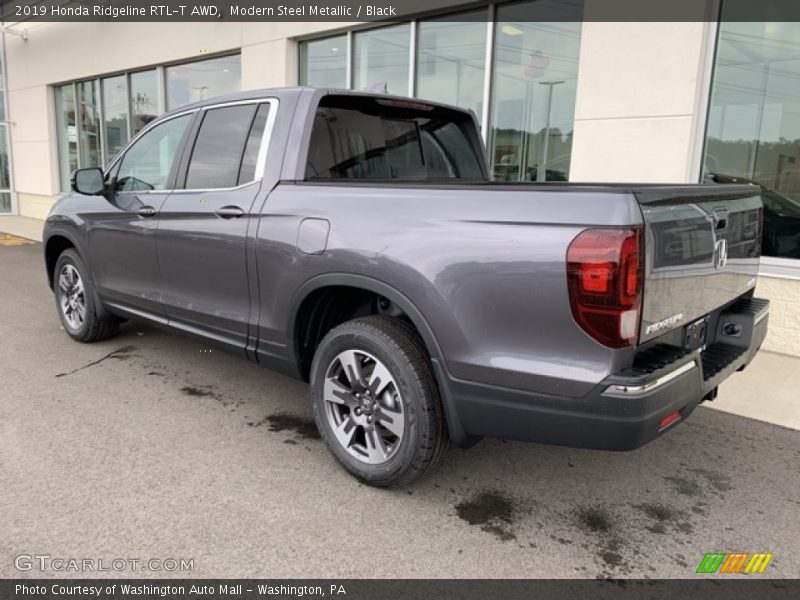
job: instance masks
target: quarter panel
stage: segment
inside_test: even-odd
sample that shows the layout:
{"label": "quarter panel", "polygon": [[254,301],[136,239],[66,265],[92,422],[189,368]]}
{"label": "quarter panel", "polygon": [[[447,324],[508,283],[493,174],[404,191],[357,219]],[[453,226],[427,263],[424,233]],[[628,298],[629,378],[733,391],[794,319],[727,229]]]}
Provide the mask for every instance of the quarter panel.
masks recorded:
{"label": "quarter panel", "polygon": [[[617,367],[628,351],[612,351],[591,340],[574,322],[566,292],[565,257],[568,244],[587,225],[638,225],[642,215],[630,194],[573,191],[569,193],[469,185],[455,186],[281,184],[271,193],[260,216],[256,248],[261,310],[258,327],[260,341],[274,348],[290,348],[292,300],[297,289],[312,277],[331,272],[358,274],[389,284],[409,299],[426,318],[442,350],[447,370],[457,378],[551,394],[580,397]],[[311,217],[330,221],[327,250],[321,255],[303,255],[295,246],[301,220]]]}

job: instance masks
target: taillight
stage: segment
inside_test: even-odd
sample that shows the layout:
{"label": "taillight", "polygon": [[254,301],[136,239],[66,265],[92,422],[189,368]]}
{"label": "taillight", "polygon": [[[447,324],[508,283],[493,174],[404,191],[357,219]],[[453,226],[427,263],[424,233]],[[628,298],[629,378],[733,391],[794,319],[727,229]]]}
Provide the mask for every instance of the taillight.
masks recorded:
{"label": "taillight", "polygon": [[638,229],[586,229],[571,242],[567,252],[567,277],[571,306],[574,318],[586,333],[602,344],[615,349],[635,345],[639,328],[642,288],[642,231]]}

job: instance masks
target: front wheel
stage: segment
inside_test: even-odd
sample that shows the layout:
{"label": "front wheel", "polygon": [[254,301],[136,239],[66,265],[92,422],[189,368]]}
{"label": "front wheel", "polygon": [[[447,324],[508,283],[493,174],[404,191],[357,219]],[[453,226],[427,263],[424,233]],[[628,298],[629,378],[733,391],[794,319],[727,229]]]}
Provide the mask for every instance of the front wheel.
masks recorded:
{"label": "front wheel", "polygon": [[405,485],[421,476],[440,460],[447,446],[447,433],[437,387],[422,341],[413,329],[403,321],[382,316],[370,316],[347,322],[331,330],[321,342],[315,354],[311,370],[311,393],[316,423],[330,451],[351,474],[368,484],[383,487],[397,487]]}
{"label": "front wheel", "polygon": [[55,265],[53,286],[59,317],[66,332],[75,340],[86,343],[99,341],[112,336],[118,330],[119,320],[107,313],[100,304],[87,268],[82,259],[75,250],[67,249],[59,257]]}

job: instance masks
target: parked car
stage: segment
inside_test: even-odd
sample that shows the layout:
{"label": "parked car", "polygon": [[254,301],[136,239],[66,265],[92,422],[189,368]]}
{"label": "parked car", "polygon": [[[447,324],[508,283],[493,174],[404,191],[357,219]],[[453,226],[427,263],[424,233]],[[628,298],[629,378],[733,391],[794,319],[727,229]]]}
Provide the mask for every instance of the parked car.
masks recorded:
{"label": "parked car", "polygon": [[300,87],[250,92],[190,105],[164,115],[144,129],[106,169],[80,169],[72,175],[73,192],[56,202],[43,231],[46,272],[65,331],[78,342],[94,342],[113,335],[122,319],[138,319],[186,334],[309,383],[316,425],[332,453],[351,474],[374,486],[400,486],[417,478],[438,462],[449,442],[468,447],[484,436],[623,451],[643,445],[686,419],[701,401],[715,398],[719,384],[750,361],[767,334],[768,302],[753,297],[759,263],[762,205],[756,189],[747,185],[609,185],[491,182],[474,114],[453,107],[392,96]]}
{"label": "parked car", "polygon": [[768,187],[753,180],[741,177],[713,173],[708,176],[711,181],[722,184],[739,183],[745,183],[759,186],[762,200],[764,205],[764,214],[762,248],[762,255],[789,258],[800,258],[800,203]]}

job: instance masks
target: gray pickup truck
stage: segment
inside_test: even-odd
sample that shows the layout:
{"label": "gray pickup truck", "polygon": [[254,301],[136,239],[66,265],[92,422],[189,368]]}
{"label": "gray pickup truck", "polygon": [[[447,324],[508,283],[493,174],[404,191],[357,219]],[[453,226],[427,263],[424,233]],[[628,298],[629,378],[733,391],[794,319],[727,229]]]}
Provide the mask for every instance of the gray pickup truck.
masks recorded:
{"label": "gray pickup truck", "polygon": [[78,342],[93,342],[112,336],[123,319],[138,319],[199,337],[207,343],[309,383],[316,425],[332,453],[351,474],[374,486],[401,486],[420,476],[439,460],[449,442],[465,447],[486,436],[609,450],[636,449],[687,418],[700,402],[714,399],[720,383],[751,360],[767,334],[768,302],[754,298],[762,232],[762,203],[756,185],[509,184],[491,182],[475,115],[454,107],[394,96],[300,87],[249,92],[183,107],[150,123],[105,169],[81,169],[72,174],[73,193],[58,200],[45,224],[44,245],[47,275],[65,331]]}

